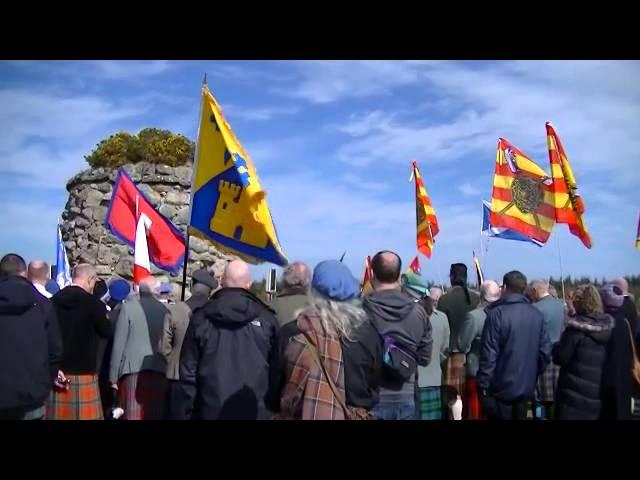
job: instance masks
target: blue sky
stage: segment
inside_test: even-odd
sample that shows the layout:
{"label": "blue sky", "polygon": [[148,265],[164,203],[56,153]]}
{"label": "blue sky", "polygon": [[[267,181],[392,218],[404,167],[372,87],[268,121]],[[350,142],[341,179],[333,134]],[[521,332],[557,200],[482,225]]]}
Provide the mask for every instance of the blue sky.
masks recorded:
{"label": "blue sky", "polygon": [[[421,257],[424,276],[437,280],[446,276],[449,263],[463,261],[471,268],[471,251],[480,245],[481,200],[490,198],[497,137],[505,137],[548,170],[544,122],[553,121],[574,168],[587,209],[586,220],[595,246],[588,252],[564,225],[557,225],[546,247],[491,239],[482,263],[487,277],[499,277],[515,267],[531,277],[558,275],[560,253],[565,274],[606,276],[639,273],[640,252],[633,248],[640,204],[640,61],[257,61],[253,62],[177,61],[16,61],[0,63],[0,201],[5,212],[0,217],[0,252],[16,251],[29,258],[55,259],[55,224],[66,202],[65,181],[87,165],[83,158],[103,137],[121,130],[135,132],[145,127],[167,128],[194,138],[197,127],[201,80],[204,72],[231,125],[253,159],[268,199],[284,251],[290,258],[314,263],[347,252],[345,260],[356,276],[361,276],[364,256],[384,248],[398,250],[407,264],[415,254],[415,217],[413,189],[409,181],[411,159],[417,159],[442,228],[431,260]],[[260,276],[265,267],[253,269]]]}

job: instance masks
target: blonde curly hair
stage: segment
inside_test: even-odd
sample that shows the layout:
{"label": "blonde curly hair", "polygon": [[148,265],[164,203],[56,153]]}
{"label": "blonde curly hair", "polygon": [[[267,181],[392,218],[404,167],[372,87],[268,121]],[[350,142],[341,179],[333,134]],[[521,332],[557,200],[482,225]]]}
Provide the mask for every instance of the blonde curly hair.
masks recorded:
{"label": "blonde curly hair", "polygon": [[596,314],[602,314],[604,311],[600,295],[596,287],[591,284],[585,284],[577,287],[573,293],[572,298],[573,306],[577,314],[585,315]]}

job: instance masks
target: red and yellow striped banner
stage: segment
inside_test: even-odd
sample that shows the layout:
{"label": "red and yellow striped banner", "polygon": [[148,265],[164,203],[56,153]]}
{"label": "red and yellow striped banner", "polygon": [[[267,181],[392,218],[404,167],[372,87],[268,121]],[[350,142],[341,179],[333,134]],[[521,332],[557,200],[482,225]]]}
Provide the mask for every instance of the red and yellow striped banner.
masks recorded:
{"label": "red and yellow striped banner", "polygon": [[505,139],[500,138],[498,141],[491,207],[490,222],[492,226],[512,229],[521,233],[534,240],[545,243],[548,239],[555,223],[556,199],[549,176],[535,163],[526,155]]}
{"label": "red and yellow striped banner", "polygon": [[579,238],[589,250],[592,246],[592,242],[582,215],[585,211],[584,202],[578,193],[576,180],[572,169],[559,138],[550,122],[546,122],[548,148],[552,177],[552,190],[555,196],[555,214],[557,223],[564,223],[569,225],[570,232]]}
{"label": "red and yellow striped banner", "polygon": [[435,240],[435,236],[439,233],[438,221],[427,191],[419,171],[416,160],[412,161],[413,171],[413,176],[415,180],[416,196],[416,214],[417,236],[417,250],[430,259]]}
{"label": "red and yellow striped banner", "polygon": [[371,257],[367,256],[365,260],[365,267],[364,271],[363,276],[361,291],[362,294],[367,294],[373,289],[372,284],[372,276],[373,278],[371,263]]}
{"label": "red and yellow striped banner", "polygon": [[639,249],[640,249],[640,215],[639,215],[637,231],[636,240],[636,248]]}

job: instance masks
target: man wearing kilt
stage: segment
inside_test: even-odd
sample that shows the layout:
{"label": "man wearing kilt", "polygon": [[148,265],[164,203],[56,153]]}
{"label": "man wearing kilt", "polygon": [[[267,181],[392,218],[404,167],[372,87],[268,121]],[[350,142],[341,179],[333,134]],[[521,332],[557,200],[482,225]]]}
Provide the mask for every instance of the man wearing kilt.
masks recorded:
{"label": "man wearing kilt", "polygon": [[492,303],[499,300],[501,293],[500,286],[494,280],[488,280],[482,283],[480,290],[481,298],[479,307],[467,313],[466,317],[461,329],[459,344],[460,351],[466,353],[466,385],[464,397],[465,397],[463,417],[466,420],[478,420],[482,418],[481,406],[479,397],[476,377],[479,365],[479,361],[481,346],[481,338],[486,316],[485,308]]}
{"label": "man wearing kilt", "polygon": [[[549,293],[549,282],[545,280],[542,279],[538,280],[534,280],[530,285],[528,294],[534,306],[544,315],[545,327],[549,335],[551,346],[560,341],[561,334],[564,328],[565,320],[565,313],[563,304]],[[536,394],[537,401],[542,403],[544,407],[544,418],[549,419],[553,419],[553,407],[556,389],[560,368],[551,361],[538,379]]]}
{"label": "man wearing kilt", "polygon": [[428,316],[432,340],[430,361],[427,366],[418,366],[418,377],[416,407],[417,405],[417,418],[421,420],[440,420],[446,417],[445,409],[446,403],[441,392],[442,378],[442,364],[446,362],[449,348],[450,332],[447,317],[442,312],[435,310],[435,302],[430,298],[428,288],[420,275],[413,272],[406,272],[401,277],[402,291],[407,294],[420,304]]}
{"label": "man wearing kilt", "polygon": [[461,263],[451,264],[450,273],[450,280],[452,288],[447,291],[440,299],[438,303],[438,309],[447,315],[450,327],[450,353],[445,378],[445,382],[451,392],[451,396],[454,400],[457,394],[461,395],[464,404],[465,374],[465,355],[458,346],[460,333],[466,314],[477,307],[480,299],[478,294],[467,289],[467,266]]}
{"label": "man wearing kilt", "polygon": [[97,355],[100,338],[108,338],[111,334],[111,325],[108,319],[106,306],[92,294],[95,284],[98,279],[95,268],[87,264],[79,264],[72,270],[72,284],[59,291],[51,299],[57,314],[63,343],[63,356],[61,364],[61,373],[47,405],[47,420],[103,420],[103,411],[100,396],[97,371]]}
{"label": "man wearing kilt", "polygon": [[123,420],[165,420],[168,397],[168,383],[166,377],[166,361],[160,352],[163,329],[166,318],[170,315],[169,311],[156,297],[159,293],[159,284],[155,278],[147,277],[140,282],[138,295],[129,297],[126,302],[122,304],[121,311],[116,324],[110,367],[109,379],[114,389],[118,390],[118,406],[124,410]]}

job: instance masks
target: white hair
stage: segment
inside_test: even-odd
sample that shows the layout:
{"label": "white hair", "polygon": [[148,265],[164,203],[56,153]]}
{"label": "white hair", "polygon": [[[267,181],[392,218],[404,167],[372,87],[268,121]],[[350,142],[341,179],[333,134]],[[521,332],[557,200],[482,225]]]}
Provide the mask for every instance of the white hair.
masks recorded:
{"label": "white hair", "polygon": [[357,328],[363,324],[367,317],[367,313],[363,310],[361,301],[357,298],[351,300],[340,302],[328,299],[316,291],[312,288],[309,293],[308,300],[308,307],[301,309],[295,313],[296,317],[307,308],[311,307],[319,314],[324,331],[330,331],[334,329],[338,332],[339,336],[352,341],[351,335]]}

